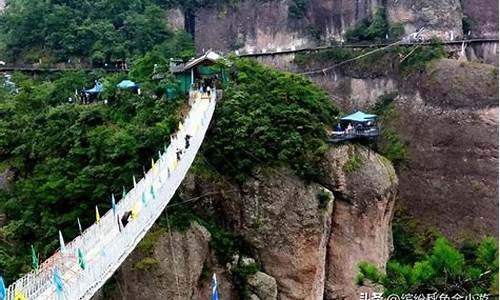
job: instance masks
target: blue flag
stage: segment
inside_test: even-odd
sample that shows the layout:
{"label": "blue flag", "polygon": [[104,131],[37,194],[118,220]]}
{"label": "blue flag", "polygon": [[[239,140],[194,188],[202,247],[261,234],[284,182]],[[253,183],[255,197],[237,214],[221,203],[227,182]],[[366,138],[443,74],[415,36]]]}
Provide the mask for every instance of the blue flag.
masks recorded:
{"label": "blue flag", "polygon": [[113,216],[117,215],[116,214],[116,201],[114,195],[115,194],[112,194],[112,198],[111,201],[112,199],[112,204]]}
{"label": "blue flag", "polygon": [[6,300],[6,289],[4,281],[2,277],[0,275],[0,300]]}
{"label": "blue flag", "polygon": [[150,193],[153,199],[155,199],[156,198],[153,185],[151,185],[150,189]]}
{"label": "blue flag", "polygon": [[212,279],[212,296],[211,300],[219,300],[218,289],[218,285],[216,275],[214,272]]}
{"label": "blue flag", "polygon": [[145,194],[146,193],[142,192],[141,198],[142,204],[143,202],[144,207],[147,207],[147,203]]}
{"label": "blue flag", "polygon": [[53,281],[56,289],[56,293],[59,300],[62,296],[62,294],[64,289],[64,285],[58,270],[57,267],[55,267],[53,273]]}

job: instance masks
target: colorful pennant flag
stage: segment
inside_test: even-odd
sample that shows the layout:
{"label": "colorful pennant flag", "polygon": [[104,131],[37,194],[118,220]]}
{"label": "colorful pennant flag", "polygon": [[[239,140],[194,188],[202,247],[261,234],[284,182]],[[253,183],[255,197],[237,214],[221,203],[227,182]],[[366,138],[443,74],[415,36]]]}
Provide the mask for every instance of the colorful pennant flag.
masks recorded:
{"label": "colorful pennant flag", "polygon": [[138,216],[139,210],[139,208],[138,203],[136,203],[132,209],[131,212],[131,216],[134,221]]}
{"label": "colorful pennant flag", "polygon": [[117,215],[117,220],[119,232],[123,231],[122,230],[123,223],[122,225],[122,223],[119,215]]}
{"label": "colorful pennant flag", "polygon": [[78,263],[81,269],[84,270],[86,269],[86,262],[85,257],[83,251],[79,248],[78,247],[77,253],[78,259]]}
{"label": "colorful pennant flag", "polygon": [[79,219],[77,216],[78,229],[79,227],[80,234],[84,233],[83,232],[81,224]]}
{"label": "colorful pennant flag", "polygon": [[32,259],[32,265],[36,272],[39,268],[39,259],[36,253],[35,249],[33,245],[31,245]]}
{"label": "colorful pennant flag", "polygon": [[150,193],[153,199],[156,199],[156,197],[153,185],[151,185],[150,189]]}
{"label": "colorful pennant flag", "polygon": [[95,208],[96,219],[96,223],[99,223],[100,219],[100,216],[97,204]]}
{"label": "colorful pennant flag", "polygon": [[133,181],[134,189],[137,185],[136,179],[134,174],[133,179]]}
{"label": "colorful pennant flag", "polygon": [[61,232],[60,230],[59,232],[59,238],[60,246],[60,250],[63,254],[66,250],[66,249],[62,233]]}
{"label": "colorful pennant flag", "polygon": [[144,191],[143,191],[141,195],[141,200],[144,205],[144,207],[147,207],[146,197]]}
{"label": "colorful pennant flag", "polygon": [[15,291],[14,300],[28,300],[21,291]]}
{"label": "colorful pennant flag", "polygon": [[62,294],[64,289],[64,285],[58,269],[56,266],[53,271],[53,282],[55,286],[58,299],[60,299],[62,298]]}
{"label": "colorful pennant flag", "polygon": [[122,195],[122,199],[125,199],[127,195],[127,193],[125,188],[123,185]]}
{"label": "colorful pennant flag", "polygon": [[212,278],[212,282],[211,286],[212,290],[212,296],[211,300],[219,300],[218,289],[218,284],[216,276],[216,274],[214,273]]}
{"label": "colorful pennant flag", "polygon": [[5,284],[3,279],[4,278],[0,276],[0,300],[6,300],[7,291],[6,290]]}
{"label": "colorful pennant flag", "polygon": [[113,193],[112,196],[112,200],[111,198],[112,204],[112,206],[113,216],[117,215],[116,214],[116,201]]}

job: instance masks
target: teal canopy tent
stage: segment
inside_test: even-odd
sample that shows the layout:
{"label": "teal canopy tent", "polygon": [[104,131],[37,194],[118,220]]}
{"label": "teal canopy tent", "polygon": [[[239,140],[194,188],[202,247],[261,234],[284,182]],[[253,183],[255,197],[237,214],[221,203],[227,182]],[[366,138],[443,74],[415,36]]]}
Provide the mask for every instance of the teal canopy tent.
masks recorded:
{"label": "teal canopy tent", "polygon": [[93,88],[87,90],[83,90],[87,93],[96,94],[98,94],[104,91],[104,87],[101,83],[97,82]]}
{"label": "teal canopy tent", "polygon": [[367,114],[363,112],[359,111],[356,111],[358,112],[346,116],[341,118],[342,121],[362,122],[365,122],[374,120],[377,116],[378,115],[371,114]]}
{"label": "teal canopy tent", "polygon": [[134,82],[130,80],[122,80],[117,86],[118,88],[125,89],[134,89],[138,88],[138,85]]}

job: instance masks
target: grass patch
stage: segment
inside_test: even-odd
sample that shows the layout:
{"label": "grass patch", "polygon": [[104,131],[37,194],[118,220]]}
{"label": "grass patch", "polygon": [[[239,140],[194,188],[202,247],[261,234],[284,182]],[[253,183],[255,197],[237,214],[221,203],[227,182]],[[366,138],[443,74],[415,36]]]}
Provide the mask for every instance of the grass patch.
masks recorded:
{"label": "grass patch", "polygon": [[356,155],[348,159],[344,165],[343,164],[342,170],[346,173],[350,173],[355,171],[361,168],[362,164],[362,159]]}
{"label": "grass patch", "polygon": [[150,257],[144,257],[134,264],[134,269],[139,271],[144,270],[146,270],[153,266],[157,265],[159,262],[156,258]]}

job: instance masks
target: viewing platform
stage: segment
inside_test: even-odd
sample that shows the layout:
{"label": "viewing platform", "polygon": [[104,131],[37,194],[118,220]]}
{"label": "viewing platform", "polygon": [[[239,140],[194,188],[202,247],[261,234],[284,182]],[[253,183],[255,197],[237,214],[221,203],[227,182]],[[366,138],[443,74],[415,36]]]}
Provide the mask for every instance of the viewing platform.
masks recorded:
{"label": "viewing platform", "polygon": [[368,140],[373,140],[377,138],[380,133],[380,129],[377,122],[377,116],[373,114],[367,114],[363,112],[358,111],[358,112],[346,116],[340,119],[340,121],[334,131],[330,132],[328,136],[327,141],[331,143],[336,143],[351,140],[361,139]]}

